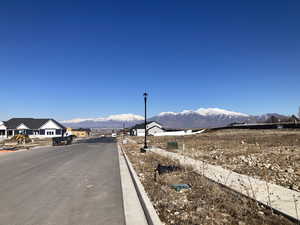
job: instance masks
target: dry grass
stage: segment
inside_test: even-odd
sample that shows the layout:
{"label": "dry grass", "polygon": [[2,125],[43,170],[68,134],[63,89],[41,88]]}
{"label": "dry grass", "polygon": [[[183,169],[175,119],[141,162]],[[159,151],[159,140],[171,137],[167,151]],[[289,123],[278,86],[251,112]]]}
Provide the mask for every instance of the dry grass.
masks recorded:
{"label": "dry grass", "polygon": [[[238,173],[245,174],[258,178],[298,191],[300,191],[300,130],[221,130],[214,132],[206,133],[193,136],[171,137],[149,137],[150,145],[166,148],[168,141],[177,141],[179,145],[178,153],[197,159],[202,160],[214,165],[220,165],[225,168],[232,170]],[[141,142],[140,137],[133,137],[136,141]]]}
{"label": "dry grass", "polygon": [[[127,143],[123,147],[132,163],[150,198],[162,221],[168,225],[174,224],[179,225],[210,225],[214,224],[223,225],[256,225],[260,224],[285,225],[294,224],[283,217],[274,214],[269,210],[259,205],[255,202],[230,191],[219,185],[208,180],[204,177],[195,173],[189,168],[182,168],[182,170],[170,173],[164,174],[158,177],[155,174],[155,169],[159,163],[165,165],[178,165],[178,163],[152,153],[143,154],[138,151],[142,144]],[[190,184],[193,188],[177,192],[169,186],[176,183],[183,183]]]}

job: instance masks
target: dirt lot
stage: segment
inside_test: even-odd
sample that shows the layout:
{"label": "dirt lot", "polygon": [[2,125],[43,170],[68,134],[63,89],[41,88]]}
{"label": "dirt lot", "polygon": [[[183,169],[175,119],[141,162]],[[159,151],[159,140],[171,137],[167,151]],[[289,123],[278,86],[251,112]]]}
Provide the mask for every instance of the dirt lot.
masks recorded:
{"label": "dirt lot", "polygon": [[[242,197],[215,183],[211,182],[204,177],[195,173],[190,168],[182,168],[178,171],[158,175],[155,170],[159,164],[164,165],[172,165],[179,166],[178,163],[151,153],[140,153],[139,148],[143,145],[130,142],[128,144],[122,145],[130,159],[152,202],[162,221],[167,225],[175,224],[180,225],[246,225],[270,224],[275,225],[288,225],[293,223],[282,217],[274,214],[269,210],[244,197]],[[191,188],[179,191],[175,190],[169,186],[173,184],[189,184]]]}
{"label": "dirt lot", "polygon": [[1,151],[5,152],[7,150],[1,150],[2,149],[8,149],[12,148],[11,152],[12,151],[15,151],[21,149],[27,149],[39,146],[45,146],[52,145],[52,139],[50,138],[46,139],[31,139],[31,142],[24,144],[18,144],[16,141],[12,140],[7,140],[0,142],[0,150]]}
{"label": "dirt lot", "polygon": [[[178,152],[184,155],[197,159],[202,160],[215,165],[220,165],[225,168],[230,169],[238,173],[245,174],[298,191],[300,191],[300,130],[221,130],[192,136],[176,137],[149,137],[150,145],[167,149],[167,142],[173,141],[177,141],[179,146]],[[134,139],[142,144],[142,138],[136,136]]]}

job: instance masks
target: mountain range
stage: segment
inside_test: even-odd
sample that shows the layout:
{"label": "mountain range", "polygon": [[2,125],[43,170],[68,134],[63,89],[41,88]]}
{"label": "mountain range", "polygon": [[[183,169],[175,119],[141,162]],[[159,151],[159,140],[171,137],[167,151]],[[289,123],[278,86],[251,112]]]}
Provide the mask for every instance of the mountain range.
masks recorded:
{"label": "mountain range", "polygon": [[[257,116],[216,108],[201,108],[197,110],[185,110],[181,112],[163,112],[155,116],[148,119],[148,121],[154,121],[158,122],[167,128],[209,128],[226,126],[232,123],[240,123],[244,122],[251,123],[263,122],[269,119],[270,117],[275,116],[278,118],[284,119],[288,118],[287,116],[273,113],[265,114]],[[117,115],[112,115],[107,117],[93,118],[80,118],[62,121],[61,122],[64,126],[75,128],[117,128],[130,127],[135,125],[144,121],[144,117],[139,115],[131,114],[121,114]]]}

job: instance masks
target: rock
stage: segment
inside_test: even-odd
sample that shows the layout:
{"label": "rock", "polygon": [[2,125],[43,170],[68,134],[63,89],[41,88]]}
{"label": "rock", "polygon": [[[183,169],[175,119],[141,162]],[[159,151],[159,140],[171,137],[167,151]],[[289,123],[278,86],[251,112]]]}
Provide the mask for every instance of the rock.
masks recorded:
{"label": "rock", "polygon": [[246,225],[246,223],[242,221],[240,221],[239,220],[238,225]]}
{"label": "rock", "polygon": [[230,217],[232,216],[226,213],[222,213],[220,214],[224,217]]}
{"label": "rock", "polygon": [[263,215],[264,215],[264,212],[262,211],[258,211],[258,214]]}
{"label": "rock", "polygon": [[184,212],[181,216],[181,219],[186,220],[189,218],[189,214],[185,212],[185,214]]}
{"label": "rock", "polygon": [[264,164],[264,168],[265,166],[268,170],[271,166],[271,164],[267,163],[269,164]]}
{"label": "rock", "polygon": [[206,209],[201,207],[197,207],[196,212],[199,216],[204,217],[206,214],[207,216],[207,210]]}
{"label": "rock", "polygon": [[197,207],[196,212],[200,212],[204,210],[205,210],[205,209],[201,207]]}
{"label": "rock", "polygon": [[195,224],[197,224],[198,220],[199,222],[199,217],[194,215],[190,218],[192,218],[192,222]]}

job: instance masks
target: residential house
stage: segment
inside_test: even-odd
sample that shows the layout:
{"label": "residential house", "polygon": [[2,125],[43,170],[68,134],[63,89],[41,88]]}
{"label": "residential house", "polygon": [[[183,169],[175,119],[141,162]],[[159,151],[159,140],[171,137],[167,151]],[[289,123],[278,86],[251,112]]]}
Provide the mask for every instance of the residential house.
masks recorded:
{"label": "residential house", "polygon": [[5,125],[4,126],[4,122],[0,121],[0,140],[3,139],[5,139],[7,135],[6,136],[7,130],[6,132],[7,129]]}
{"label": "residential house", "polygon": [[80,129],[67,128],[67,135],[70,136],[68,135],[73,135],[77,137],[86,137],[90,136],[91,131],[90,129],[78,128]]}
{"label": "residential house", "polygon": [[[165,132],[165,131],[162,125],[156,122],[152,121],[151,121],[146,124],[147,135],[153,135],[153,136],[158,133],[162,133]],[[144,136],[145,134],[145,125],[143,122],[142,124],[138,124],[131,128],[130,131],[130,135],[135,136]]]}
{"label": "residential house", "polygon": [[292,116],[288,118],[288,122],[297,123],[299,123],[300,122],[300,118],[299,120],[295,115],[292,115]]}
{"label": "residential house", "polygon": [[0,124],[0,138],[4,139],[12,137],[15,135],[19,134],[23,134],[27,135],[31,138],[47,138],[58,137],[64,135],[66,131],[66,128],[54,119],[45,119],[23,118],[13,118],[9,120],[1,123]]}

